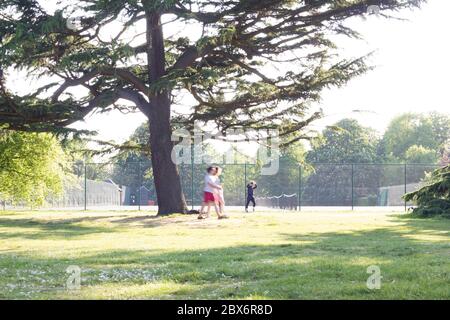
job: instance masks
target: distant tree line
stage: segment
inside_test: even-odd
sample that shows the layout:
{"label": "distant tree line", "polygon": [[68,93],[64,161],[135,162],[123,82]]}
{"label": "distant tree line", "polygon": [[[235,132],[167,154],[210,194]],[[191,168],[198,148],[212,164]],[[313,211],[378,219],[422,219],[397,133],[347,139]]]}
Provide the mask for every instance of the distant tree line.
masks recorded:
{"label": "distant tree line", "polygon": [[[302,198],[311,203],[331,204],[335,203],[348,204],[352,201],[351,187],[353,183],[357,204],[374,204],[376,194],[381,186],[399,185],[404,182],[403,166],[387,166],[391,163],[403,163],[426,164],[415,170],[408,170],[408,182],[416,182],[424,176],[424,171],[432,171],[432,165],[449,165],[450,119],[448,115],[436,113],[423,114],[407,113],[394,118],[383,135],[370,128],[363,126],[353,119],[344,119],[323,129],[318,136],[310,141],[309,145],[299,142],[287,145],[280,150],[279,171],[275,176],[259,175],[261,163],[248,164],[246,178],[259,181],[258,195],[294,194],[299,190],[299,178],[302,173]],[[148,123],[143,123],[130,137],[126,148],[109,159],[107,164],[103,164],[89,149],[87,142],[78,140],[60,141],[48,134],[19,133],[4,130],[0,132],[0,199],[13,199],[42,204],[48,196],[60,193],[63,187],[63,179],[69,175],[95,180],[113,180],[116,184],[129,187],[134,191],[143,186],[148,190],[150,198],[155,198],[152,170],[146,146],[149,142]],[[179,168],[183,190],[189,205],[191,197],[200,195],[204,165],[195,165],[193,173],[190,165],[184,165]],[[239,202],[244,190],[244,166],[226,166],[222,177],[229,196]],[[249,157],[238,154],[238,163],[253,162]],[[217,152],[209,145],[206,152],[219,160]],[[359,164],[352,170],[351,163]]]}
{"label": "distant tree line", "polygon": [[[358,204],[375,204],[378,191],[381,186],[400,185],[404,182],[404,166],[387,166],[393,163],[401,164],[406,163],[425,164],[416,170],[408,169],[408,182],[416,182],[424,176],[424,169],[429,171],[436,165],[448,159],[448,142],[450,138],[450,119],[447,115],[436,113],[423,114],[407,113],[394,118],[383,135],[370,128],[363,126],[353,119],[344,119],[324,129],[317,138],[313,139],[308,148],[303,142],[291,143],[280,150],[279,169],[277,175],[267,176],[259,174],[260,163],[250,164],[252,160],[241,156],[238,162],[247,162],[247,179],[258,180],[260,187],[258,191],[259,196],[297,193],[299,189],[299,164],[302,165],[303,184],[302,193],[304,200],[313,203],[330,204],[337,203],[351,205],[352,163],[359,164],[353,168],[354,200]],[[140,178],[136,173],[136,162],[146,163],[145,168],[147,172],[144,179],[147,188],[152,190],[151,168],[148,164],[148,155],[135,150],[121,153],[113,176],[116,183],[135,186]],[[223,178],[229,197],[240,201],[244,188],[244,166],[226,166]],[[188,203],[193,193],[196,198],[200,195],[204,166],[194,165],[194,189],[192,189],[192,168],[188,165],[181,165],[180,170],[182,185]],[[131,143],[144,144],[148,141],[147,124],[142,124],[130,138]],[[214,149],[210,147],[207,152],[214,158],[219,159]]]}

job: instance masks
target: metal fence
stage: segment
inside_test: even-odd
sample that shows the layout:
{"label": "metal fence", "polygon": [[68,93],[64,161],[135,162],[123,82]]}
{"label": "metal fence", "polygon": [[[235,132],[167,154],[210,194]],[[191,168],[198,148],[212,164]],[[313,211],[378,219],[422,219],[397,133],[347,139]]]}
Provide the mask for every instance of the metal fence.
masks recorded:
{"label": "metal fence", "polygon": [[416,190],[423,184],[425,176],[436,169],[438,165],[420,164],[314,164],[312,170],[300,170],[299,206],[326,206],[349,207],[353,208],[358,207],[399,207],[403,206],[406,210],[407,206],[414,204],[403,201],[402,196],[406,193]]}
{"label": "metal fence", "polygon": [[[401,198],[404,194],[420,187],[426,174],[439,167],[432,164],[347,164],[314,163],[306,166],[281,160],[278,173],[271,175],[261,175],[260,166],[255,164],[218,164],[224,169],[220,179],[223,184],[226,206],[241,207],[245,205],[247,183],[252,180],[256,181],[258,187],[255,191],[256,205],[289,210],[300,210],[304,208],[325,208],[342,207],[354,209],[360,207],[401,207],[406,209],[412,203],[407,203]],[[48,197],[45,207],[65,209],[138,209],[157,206],[156,194],[152,176],[151,162],[142,162],[103,163],[74,163],[64,178],[64,192],[57,196]],[[201,205],[203,190],[203,183],[207,165],[190,164],[178,166],[184,194],[189,207],[194,208]],[[6,199],[2,199],[6,209],[27,207],[19,202],[12,204]]]}

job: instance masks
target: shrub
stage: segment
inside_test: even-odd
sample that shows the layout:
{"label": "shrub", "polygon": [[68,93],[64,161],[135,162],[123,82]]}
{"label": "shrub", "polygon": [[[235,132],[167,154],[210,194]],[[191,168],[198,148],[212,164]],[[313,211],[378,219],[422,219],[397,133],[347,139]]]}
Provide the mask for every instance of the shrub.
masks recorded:
{"label": "shrub", "polygon": [[435,170],[426,180],[426,185],[414,192],[406,194],[403,198],[407,201],[412,201],[418,206],[413,211],[414,214],[426,216],[436,216],[434,215],[450,216],[450,164]]}

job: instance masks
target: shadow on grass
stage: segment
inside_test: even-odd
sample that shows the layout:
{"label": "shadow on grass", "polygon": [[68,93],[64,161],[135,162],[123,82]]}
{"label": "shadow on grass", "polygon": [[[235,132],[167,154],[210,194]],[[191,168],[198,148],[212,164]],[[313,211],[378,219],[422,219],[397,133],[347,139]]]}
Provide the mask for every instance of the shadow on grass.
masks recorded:
{"label": "shadow on grass", "polygon": [[[139,298],[207,298],[214,299],[255,297],[278,299],[321,298],[325,299],[348,298],[361,299],[382,298],[390,299],[439,298],[448,298],[448,282],[450,277],[448,257],[442,254],[450,249],[449,238],[445,241],[432,241],[408,238],[404,235],[420,231],[421,225],[431,233],[444,231],[439,221],[418,221],[395,217],[412,228],[406,231],[399,229],[398,225],[391,227],[343,233],[282,233],[286,243],[271,245],[243,245],[230,247],[166,252],[141,250],[111,250],[92,253],[74,260],[18,256],[14,257],[16,267],[36,265],[63,270],[69,264],[76,264],[82,268],[85,279],[83,284],[86,288],[102,290],[102,286],[120,283],[123,289],[133,285],[144,285],[150,283],[174,283],[175,287],[168,293],[145,293]],[[380,266],[383,273],[384,290],[372,291],[366,288],[367,267],[374,264]],[[132,292],[121,293],[119,288],[116,298],[127,298]],[[3,260],[0,267],[7,268],[8,260]],[[93,298],[88,293],[86,298]]]}
{"label": "shadow on grass", "polygon": [[215,228],[220,227],[220,221],[212,214],[209,219],[215,222],[208,221],[208,223],[204,223],[204,220],[197,219],[198,214],[193,214],[189,215],[189,219],[186,219],[187,215],[183,214],[176,214],[178,215],[164,216],[150,215],[140,216],[136,216],[128,217],[111,221],[111,223],[115,224],[119,224],[128,225],[134,224],[140,227],[149,228],[154,228],[163,226],[178,225],[188,226],[189,228],[196,229],[211,229]]}
{"label": "shadow on grass", "polygon": [[433,232],[443,234],[450,236],[450,219],[442,217],[423,217],[415,216],[411,214],[400,214],[398,215],[393,215],[391,218],[392,221],[399,222],[406,226],[413,232]]}
{"label": "shadow on grass", "polygon": [[[0,234],[0,239],[6,239],[16,237],[28,239],[42,239],[65,238],[70,238],[79,237],[90,234],[99,233],[109,233],[114,231],[114,229],[110,227],[98,226],[91,226],[81,225],[82,222],[92,221],[105,219],[118,216],[100,216],[96,217],[83,217],[71,219],[51,220],[28,219],[26,218],[20,219],[0,218],[0,228],[6,228]],[[23,229],[20,231],[8,231],[9,228],[13,229],[18,228]]]}

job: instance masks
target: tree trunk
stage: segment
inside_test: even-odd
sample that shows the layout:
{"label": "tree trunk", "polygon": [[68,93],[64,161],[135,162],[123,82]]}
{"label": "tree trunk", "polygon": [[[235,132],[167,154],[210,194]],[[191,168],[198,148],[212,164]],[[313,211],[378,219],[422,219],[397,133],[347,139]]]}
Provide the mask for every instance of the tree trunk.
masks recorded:
{"label": "tree trunk", "polygon": [[160,95],[158,103],[153,105],[157,110],[151,113],[150,120],[150,134],[151,156],[154,180],[155,188],[157,196],[158,208],[158,215],[165,215],[173,213],[187,213],[187,208],[183,192],[181,186],[181,182],[177,167],[173,162],[171,158],[171,154],[173,146],[171,139],[170,114],[170,100],[166,97]]}
{"label": "tree trunk", "polygon": [[[158,215],[167,215],[173,213],[183,213],[187,212],[187,207],[181,185],[180,177],[176,166],[171,158],[171,153],[173,148],[171,125],[170,120],[171,110],[171,105],[168,90],[163,90],[151,96],[149,107],[147,114],[149,118],[151,157],[155,188],[157,196],[158,208]],[[150,81],[154,82],[158,81],[165,72],[165,54],[164,41],[161,23],[160,14],[156,12],[146,12],[147,19],[147,44],[148,70]]]}

